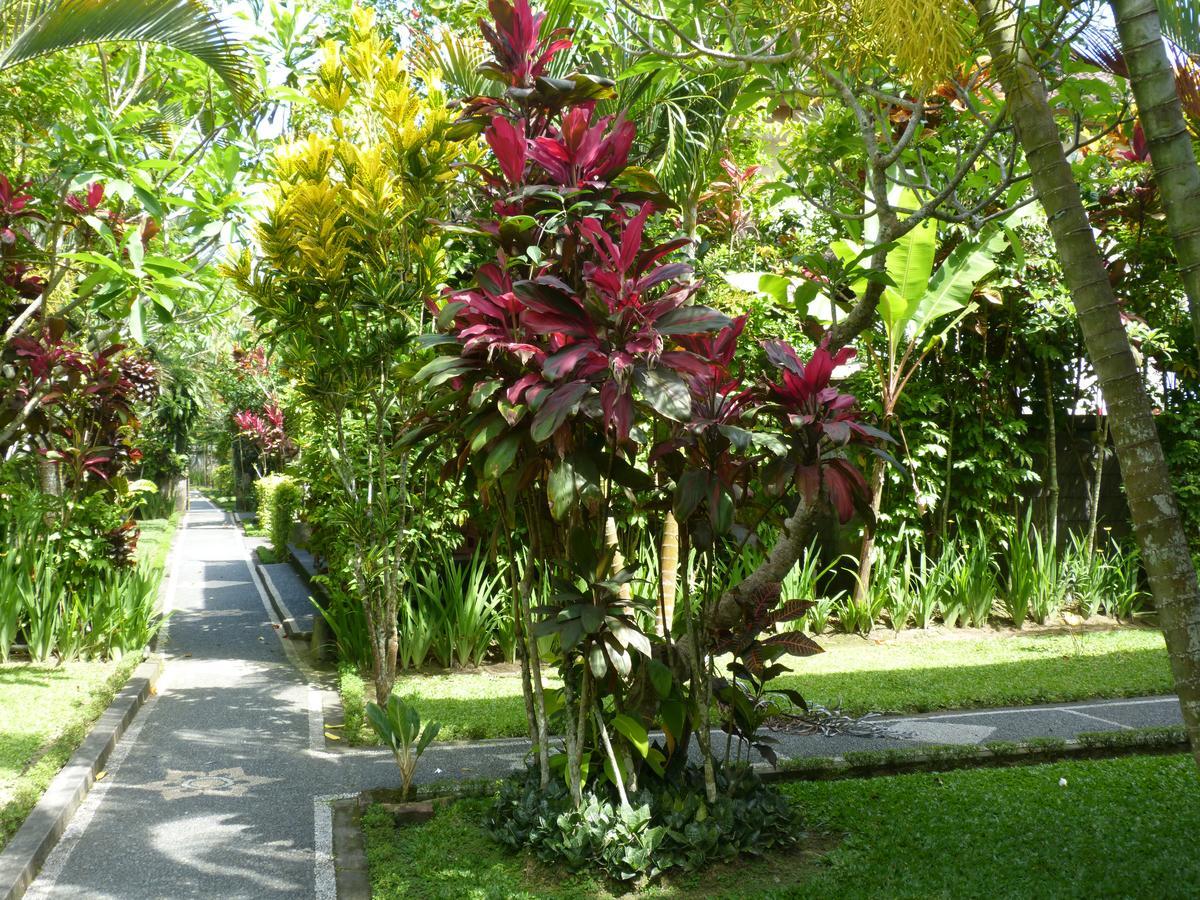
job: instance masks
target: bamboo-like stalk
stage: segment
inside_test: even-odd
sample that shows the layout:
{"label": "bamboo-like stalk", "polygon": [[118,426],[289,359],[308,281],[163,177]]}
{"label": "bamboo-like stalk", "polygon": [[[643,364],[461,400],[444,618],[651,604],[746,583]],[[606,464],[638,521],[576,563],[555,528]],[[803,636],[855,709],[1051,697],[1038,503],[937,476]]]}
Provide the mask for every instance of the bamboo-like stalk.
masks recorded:
{"label": "bamboo-like stalk", "polygon": [[1107,416],[1102,415],[1097,409],[1097,425],[1095,434],[1096,450],[1096,461],[1090,500],[1089,521],[1087,544],[1089,553],[1094,550],[1096,533],[1098,525],[1099,507],[1101,497],[1102,479],[1108,439],[1108,423]]}
{"label": "bamboo-like stalk", "polygon": [[1057,548],[1059,497],[1060,493],[1058,473],[1056,415],[1051,377],[1051,371],[1048,355],[1042,354],[1042,368],[1047,418],[1047,439],[1046,444],[1048,475],[1048,500],[1046,516],[1052,547]]}
{"label": "bamboo-like stalk", "polygon": [[672,511],[668,510],[664,519],[660,555],[660,606],[657,627],[659,636],[666,637],[670,635],[673,622],[675,601],[678,579],[679,553],[680,536],[678,523]]}
{"label": "bamboo-like stalk", "polygon": [[621,805],[624,809],[630,807],[621,768],[619,764],[602,717],[597,709],[592,709],[594,722],[603,747],[611,765]]}

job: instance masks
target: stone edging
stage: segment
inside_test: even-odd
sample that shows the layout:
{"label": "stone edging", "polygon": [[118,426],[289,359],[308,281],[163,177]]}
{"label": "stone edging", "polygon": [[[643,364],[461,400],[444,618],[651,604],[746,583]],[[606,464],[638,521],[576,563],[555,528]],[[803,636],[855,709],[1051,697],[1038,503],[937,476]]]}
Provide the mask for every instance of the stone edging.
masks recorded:
{"label": "stone edging", "polygon": [[281,624],[286,638],[293,639],[306,639],[310,638],[310,633],[300,629],[296,622],[290,609],[283,601],[278,590],[261,560],[256,552],[250,552],[251,560],[265,589],[272,606]]}
{"label": "stone edging", "polygon": [[56,775],[35,807],[0,855],[0,900],[17,900],[25,893],[59,839],[73,815],[101,773],[112,751],[154,689],[163,668],[163,659],[154,654],[139,665],[63,768]]}
{"label": "stone edging", "polygon": [[797,758],[785,761],[776,769],[755,767],[766,781],[831,780],[878,777],[921,772],[939,772],[957,769],[1028,765],[1068,760],[1112,758],[1130,755],[1148,755],[1184,752],[1191,746],[1182,725],[1109,732],[1081,733],[1077,738],[1068,740],[1045,738],[1016,742],[994,742],[983,745],[936,745],[927,747],[851,752],[843,756]]}
{"label": "stone edging", "polygon": [[364,836],[361,822],[362,794],[351,798],[335,800],[332,804],[333,851],[337,900],[369,900],[371,892]]}

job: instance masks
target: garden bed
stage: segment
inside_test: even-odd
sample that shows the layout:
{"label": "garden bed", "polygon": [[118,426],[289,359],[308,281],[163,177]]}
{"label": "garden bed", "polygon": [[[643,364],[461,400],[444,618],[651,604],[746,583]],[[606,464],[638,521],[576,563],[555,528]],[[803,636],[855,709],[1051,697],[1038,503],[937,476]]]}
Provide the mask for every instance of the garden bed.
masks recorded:
{"label": "garden bed", "polygon": [[[6,664],[0,664],[0,849],[14,835],[49,784],[87,735],[90,729],[124,685],[144,655],[131,652],[119,660],[33,663],[16,656]],[[148,571],[163,571],[180,517],[177,513],[166,519],[141,520],[137,552],[138,565]]]}
{"label": "garden bed", "polygon": [[[1200,786],[1191,756],[1181,755],[1061,762],[1043,765],[833,782],[789,783],[780,788],[800,808],[809,832],[795,851],[666,880],[637,894],[648,897],[881,897],[994,896],[1000,884],[1010,896],[1140,896],[1152,885],[1155,897],[1193,897],[1200,885],[1200,859],[1193,853],[1192,837],[1200,828]],[[375,806],[363,818],[371,887],[374,898],[606,897],[615,886],[544,865],[493,842],[481,825],[490,800],[468,798],[439,811],[428,824],[396,827],[389,813]]]}
{"label": "garden bed", "polygon": [[[1162,633],[1149,628],[1129,626],[1096,630],[1085,628],[1016,631],[943,629],[878,634],[872,639],[842,635],[821,636],[824,654],[793,662],[794,674],[779,679],[784,685],[799,690],[808,700],[841,705],[848,712],[914,713],[956,708],[989,707],[1169,693],[1173,688]],[[406,675],[396,681],[399,692],[418,706],[423,720],[441,722],[440,741],[525,736],[526,723],[518,668],[509,664],[451,673]],[[345,690],[347,679],[343,678],[343,700],[350,723],[363,701]]]}

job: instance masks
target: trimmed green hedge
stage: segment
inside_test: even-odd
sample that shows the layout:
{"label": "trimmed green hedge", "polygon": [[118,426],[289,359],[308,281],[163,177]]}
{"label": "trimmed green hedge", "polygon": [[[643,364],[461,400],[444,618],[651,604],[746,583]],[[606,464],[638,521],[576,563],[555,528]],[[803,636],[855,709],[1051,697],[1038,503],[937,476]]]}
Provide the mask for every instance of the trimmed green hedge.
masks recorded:
{"label": "trimmed green hedge", "polygon": [[276,560],[287,560],[289,539],[296,512],[302,499],[300,482],[289,476],[275,474],[260,479],[254,483],[259,528],[269,536]]}
{"label": "trimmed green hedge", "polygon": [[211,480],[211,486],[214,493],[218,496],[228,497],[234,495],[234,477],[232,465],[227,464],[222,464],[215,467]]}

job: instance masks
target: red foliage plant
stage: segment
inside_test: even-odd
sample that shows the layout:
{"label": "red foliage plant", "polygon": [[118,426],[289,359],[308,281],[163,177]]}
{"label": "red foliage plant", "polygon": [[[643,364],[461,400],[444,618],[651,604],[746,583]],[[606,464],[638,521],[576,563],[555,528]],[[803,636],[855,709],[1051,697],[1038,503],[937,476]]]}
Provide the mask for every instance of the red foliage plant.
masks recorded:
{"label": "red foliage plant", "polygon": [[[672,205],[647,171],[629,165],[636,127],[622,115],[598,116],[596,103],[613,97],[611,81],[590,77],[550,78],[547,67],[572,44],[562,31],[544,37],[526,0],[492,0],[493,24],[481,23],[496,58],[483,69],[506,86],[503,96],[469,99],[456,126],[461,133],[483,133],[495,165],[479,170],[492,215],[471,230],[493,241],[496,258],[480,267],[472,284],[432,306],[444,334],[429,342],[450,350],[426,366],[420,376],[462,394],[461,419],[455,424],[466,440],[455,462],[460,469],[478,461],[487,482],[512,473],[526,486],[592,441],[591,432],[602,434],[611,452],[632,464],[643,447],[675,484],[675,511],[685,519],[702,508],[719,533],[733,524],[732,502],[749,496],[748,479],[763,474],[759,488],[777,493],[796,485],[814,502],[823,488],[843,521],[849,519],[866,485],[843,451],[849,443],[874,444],[883,435],[860,422],[853,398],[829,386],[834,366],[849,356],[818,349],[807,363],[782,341],[766,345],[766,360],[779,371],[774,381],[735,374],[735,357],[744,323],[694,301],[700,288],[687,261],[673,257],[688,245],[686,238],[656,242],[649,237],[655,214]],[[561,480],[551,480],[550,508],[565,516],[570,505],[557,496]]]}
{"label": "red foliage plant", "polygon": [[[578,74],[551,78],[552,62],[572,45],[563,33],[544,35],[526,0],[490,0],[493,22],[482,25],[496,58],[482,69],[505,87],[499,96],[467,99],[454,129],[461,136],[482,135],[493,156],[491,167],[476,167],[489,216],[468,226],[454,226],[491,243],[491,256],[468,285],[429,303],[440,331],[424,341],[438,352],[415,376],[430,388],[423,423],[407,440],[439,433],[455,448],[445,474],[473,476],[485,499],[498,502],[511,529],[523,524],[532,562],[563,586],[542,608],[533,633],[558,635],[564,681],[586,695],[590,679],[605,680],[595,689],[646,697],[612,679],[627,676],[664,647],[642,631],[630,607],[632,570],[619,570],[616,542],[644,519],[672,508],[688,543],[702,553],[736,555],[790,496],[811,504],[830,502],[843,522],[865,504],[865,483],[846,453],[855,444],[874,451],[885,435],[862,422],[853,398],[831,385],[834,368],[850,356],[819,347],[806,362],[785,342],[769,342],[749,359],[741,340],[745,323],[696,301],[703,288],[683,254],[688,239],[658,239],[670,201],[649,172],[630,164],[637,129],[624,115],[600,115],[597,105],[614,97],[611,80]],[[751,630],[729,645],[763,662],[766,644],[753,638],[764,626],[796,617],[798,606],[750,611]],[[773,643],[770,653],[814,651],[796,632]],[[663,714],[671,748],[685,744],[682,722]],[[704,654],[729,635],[714,625]]]}

